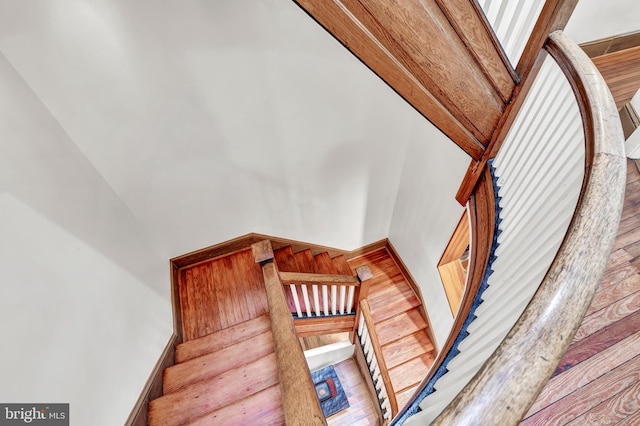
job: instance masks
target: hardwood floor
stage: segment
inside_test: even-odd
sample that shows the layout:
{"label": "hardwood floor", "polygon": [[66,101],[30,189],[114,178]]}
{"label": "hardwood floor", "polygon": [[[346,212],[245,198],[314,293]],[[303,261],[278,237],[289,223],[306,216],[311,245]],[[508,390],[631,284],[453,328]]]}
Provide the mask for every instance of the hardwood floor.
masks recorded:
{"label": "hardwood floor", "polygon": [[347,409],[341,411],[327,418],[327,424],[330,426],[347,426],[351,425],[358,426],[378,425],[378,417],[372,402],[370,398],[365,384],[354,359],[351,358],[347,360],[334,365],[335,370],[340,380],[350,405]]}
{"label": "hardwood floor", "polygon": [[563,425],[567,424],[598,425],[640,425],[640,173],[633,160],[628,160],[627,181],[624,208],[617,238],[603,279],[590,307],[570,347],[550,380],[521,424],[526,425]]}
{"label": "hardwood floor", "polygon": [[180,277],[180,300],[182,317],[184,341],[192,340],[255,318],[268,312],[266,297],[261,269],[259,265],[255,263],[250,248],[230,255],[204,262],[182,270]]}
{"label": "hardwood floor", "polygon": [[640,46],[609,53],[591,59],[600,71],[608,85],[616,102],[618,109],[630,101],[634,94],[640,87]]}

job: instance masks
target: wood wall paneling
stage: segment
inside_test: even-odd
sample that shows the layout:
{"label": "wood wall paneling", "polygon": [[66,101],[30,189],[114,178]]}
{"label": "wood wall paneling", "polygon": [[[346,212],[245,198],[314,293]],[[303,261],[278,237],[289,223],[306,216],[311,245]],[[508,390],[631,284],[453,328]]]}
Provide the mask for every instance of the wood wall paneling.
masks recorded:
{"label": "wood wall paneling", "polygon": [[479,159],[493,134],[515,85],[516,76],[503,60],[501,51],[497,46],[482,17],[469,2],[462,0],[442,10],[435,0],[384,1],[380,0],[345,0],[339,1],[299,0],[296,2],[404,98],[474,159]]}

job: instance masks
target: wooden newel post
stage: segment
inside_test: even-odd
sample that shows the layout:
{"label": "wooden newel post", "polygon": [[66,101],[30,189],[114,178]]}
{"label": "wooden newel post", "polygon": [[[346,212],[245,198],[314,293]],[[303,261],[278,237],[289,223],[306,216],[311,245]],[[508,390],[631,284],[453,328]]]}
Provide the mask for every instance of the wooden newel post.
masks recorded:
{"label": "wooden newel post", "polygon": [[358,301],[358,307],[360,302],[368,297],[369,288],[370,280],[373,276],[373,275],[370,269],[367,265],[364,265],[356,268],[356,272],[358,279],[360,282],[360,287]]}
{"label": "wooden newel post", "polygon": [[256,263],[260,263],[262,267],[271,322],[278,370],[279,380],[284,409],[285,421],[286,425],[326,425],[326,423],[305,358],[296,333],[291,313],[288,307],[276,265],[273,261],[274,256],[270,241],[266,240],[252,245],[252,249]]}
{"label": "wooden newel post", "polygon": [[356,305],[356,312],[353,331],[350,334],[351,342],[355,343],[359,321],[361,314],[361,301],[365,300],[368,296],[370,279],[374,276],[367,265],[364,265],[356,268],[356,274],[360,283]]}

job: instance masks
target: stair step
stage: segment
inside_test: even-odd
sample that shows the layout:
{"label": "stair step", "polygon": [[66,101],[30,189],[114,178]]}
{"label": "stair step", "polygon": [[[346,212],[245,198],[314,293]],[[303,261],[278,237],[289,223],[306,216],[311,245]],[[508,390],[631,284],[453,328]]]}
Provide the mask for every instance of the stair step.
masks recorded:
{"label": "stair step", "polygon": [[421,330],[386,345],[382,346],[382,350],[386,365],[389,369],[408,361],[408,360],[426,353],[431,353],[434,349],[432,342],[424,331]]}
{"label": "stair step", "polygon": [[310,273],[318,273],[318,269],[314,258],[310,249],[306,249],[298,252],[294,254],[295,259],[299,269],[299,272]]}
{"label": "stair step", "polygon": [[376,323],[375,328],[381,346],[384,346],[392,342],[414,333],[420,330],[426,329],[427,325],[425,320],[417,309],[413,309],[409,311],[401,313],[379,323]]}
{"label": "stair step", "polygon": [[215,424],[229,426],[240,426],[261,424],[268,425],[284,424],[284,414],[279,384],[265,389],[250,396],[216,410],[189,423],[188,426],[207,426]]}
{"label": "stair step", "polygon": [[300,272],[294,256],[293,251],[291,246],[287,246],[280,249],[274,251],[274,258],[280,272]]}
{"label": "stair step", "polygon": [[331,258],[327,252],[318,254],[314,257],[319,273],[324,274],[339,274]]}
{"label": "stair step", "polygon": [[394,299],[401,297],[405,298],[414,293],[413,289],[410,286],[405,280],[401,280],[398,282],[391,283],[387,282],[386,285],[370,286],[369,298],[369,303],[374,306],[379,305],[383,305]]}
{"label": "stair step", "polygon": [[174,392],[187,385],[219,375],[227,371],[257,360],[275,351],[271,330],[266,332],[225,347],[219,350],[170,367],[164,370],[163,385],[163,394]]}
{"label": "stair step", "polygon": [[269,314],[265,314],[256,318],[199,338],[186,342],[180,344],[176,346],[176,363],[181,363],[218,350],[236,343],[240,341],[248,339],[271,329]]}
{"label": "stair step", "polygon": [[338,274],[345,275],[354,275],[354,271],[350,266],[346,259],[343,255],[339,255],[333,258],[332,257],[332,262],[334,265]]}
{"label": "stair step", "polygon": [[428,372],[434,361],[434,356],[430,353],[412,359],[405,363],[399,365],[393,368],[389,369],[389,373],[394,391],[397,394],[402,392],[419,384]]}
{"label": "stair step", "polygon": [[375,291],[370,289],[368,300],[370,305],[374,322],[381,322],[401,312],[405,312],[420,306],[421,302],[410,287],[407,285],[390,289],[381,294]]}
{"label": "stair step", "polygon": [[396,393],[396,398],[398,409],[401,410],[405,405],[411,401],[411,398],[418,387],[420,385],[414,385],[416,386],[409,387],[402,391],[403,392]]}
{"label": "stair step", "polygon": [[248,396],[275,385],[278,383],[278,375],[275,354],[271,354],[261,359],[203,381],[197,382],[186,388],[150,401],[149,408],[148,425],[153,426],[162,426],[181,425]]}

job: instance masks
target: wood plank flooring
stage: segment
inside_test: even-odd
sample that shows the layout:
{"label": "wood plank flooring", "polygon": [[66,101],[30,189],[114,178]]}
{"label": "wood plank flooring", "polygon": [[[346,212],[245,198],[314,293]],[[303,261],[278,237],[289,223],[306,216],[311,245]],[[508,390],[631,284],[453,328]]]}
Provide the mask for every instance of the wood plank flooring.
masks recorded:
{"label": "wood plank flooring", "polygon": [[628,160],[627,185],[622,220],[614,248],[605,273],[590,308],[570,347],[547,384],[521,424],[526,425],[640,425],[640,225],[640,174],[634,162]]}
{"label": "wood plank flooring", "polygon": [[351,358],[333,366],[344,390],[350,405],[347,409],[341,411],[327,418],[327,424],[330,426],[347,426],[351,425],[358,426],[378,425],[378,417],[374,406],[370,398],[364,381],[357,366],[355,359]]}
{"label": "wood plank flooring", "polygon": [[251,250],[247,249],[221,258],[212,260],[181,270],[180,277],[180,303],[182,315],[184,341],[190,341],[236,325],[267,313],[268,309],[261,268],[254,261]]}
{"label": "wood plank flooring", "polygon": [[634,94],[640,87],[640,45],[632,48],[614,52],[592,58],[592,60],[600,71],[608,85],[616,102],[618,109],[630,101]]}

